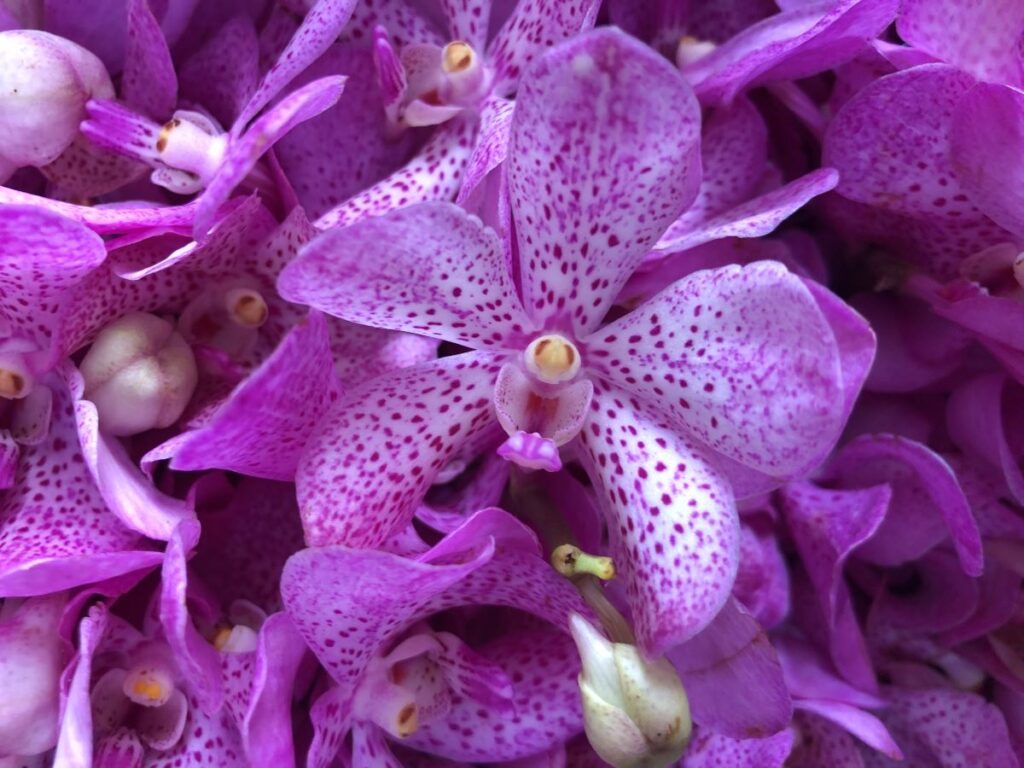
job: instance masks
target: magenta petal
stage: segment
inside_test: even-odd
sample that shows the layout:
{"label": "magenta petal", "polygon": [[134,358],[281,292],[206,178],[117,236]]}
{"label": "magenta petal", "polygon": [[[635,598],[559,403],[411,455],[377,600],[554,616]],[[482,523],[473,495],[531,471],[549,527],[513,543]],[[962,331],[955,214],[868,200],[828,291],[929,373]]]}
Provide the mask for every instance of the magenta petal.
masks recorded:
{"label": "magenta petal", "polygon": [[176,105],[178,83],[167,42],[147,0],[128,0],[128,30],[124,72],[122,76],[121,91],[122,100],[133,109],[159,121],[169,119]]}
{"label": "magenta petal", "polygon": [[975,82],[970,76],[953,68],[937,64],[916,67],[881,78],[867,87],[842,107],[830,125],[824,139],[822,163],[839,171],[841,180],[836,190],[845,197],[890,211],[913,216],[954,217],[959,221],[978,220],[982,214],[959,189],[950,157],[950,138],[955,107]]}
{"label": "magenta petal", "polygon": [[335,365],[343,390],[361,385],[372,378],[414,365],[424,363],[437,357],[438,340],[397,331],[389,331],[356,324],[328,316],[327,320],[330,331],[332,351]]}
{"label": "magenta petal", "polygon": [[105,605],[101,603],[91,608],[78,625],[78,651],[65,672],[61,687],[68,692],[62,704],[61,728],[55,755],[55,763],[70,768],[92,768],[93,746],[93,725],[90,695],[92,676],[93,657],[107,631],[110,618]]}
{"label": "magenta petal", "polygon": [[581,664],[571,637],[564,632],[549,629],[511,632],[477,650],[482,656],[492,660],[513,683],[513,714],[503,717],[462,694],[453,694],[451,708],[446,718],[428,723],[406,740],[410,746],[452,760],[471,762],[509,761],[544,751],[565,741],[580,731],[582,723],[577,676]]}
{"label": "magenta petal", "polygon": [[[971,201],[985,214],[1018,237],[1024,237],[1024,215],[1021,211],[1024,204],[1021,189],[1024,180],[1024,93],[1014,88],[992,83],[981,83],[974,86],[957,104],[951,136],[951,160],[957,179]],[[1008,29],[1006,22],[1001,19],[997,22],[1001,29]],[[1019,80],[1021,65],[1014,53]]]}
{"label": "magenta petal", "polygon": [[29,206],[58,214],[69,220],[83,224],[93,231],[99,234],[160,230],[174,228],[186,230],[191,226],[198,204],[194,201],[178,206],[133,206],[97,207],[81,206],[31,194],[0,186],[0,203],[4,206]]}
{"label": "magenta petal", "polygon": [[198,755],[202,755],[202,760],[218,768],[249,768],[253,765],[246,757],[237,731],[227,711],[223,709],[217,714],[208,715],[202,711],[196,698],[191,695],[188,700],[188,718],[185,725],[183,737],[170,750],[148,754],[145,768],[180,768],[190,763]]}
{"label": "magenta petal", "polygon": [[895,17],[899,3],[895,0],[839,0],[831,3],[806,3],[769,17],[744,29],[710,53],[683,68],[702,102],[708,104],[727,103],[743,90],[768,82],[802,78],[824,71],[853,58],[868,40],[881,34]]}
{"label": "magenta petal", "polygon": [[425,202],[325,232],[304,248],[300,257],[284,268],[277,285],[283,298],[304,303],[347,320],[377,327],[429,335],[475,348],[486,347],[507,348],[534,329],[519,301],[495,232],[451,202]]}
{"label": "magenta petal", "polygon": [[512,123],[507,174],[519,245],[524,305],[536,320],[557,320],[582,334],[591,331],[603,318],[612,301],[658,237],[694,199],[699,181],[699,111],[690,89],[677,71],[652,51],[616,29],[604,29],[573,38],[537,60],[518,93]]}
{"label": "magenta petal", "polygon": [[480,130],[465,172],[457,200],[461,204],[465,203],[490,172],[503,163],[507,155],[512,119],[514,112],[514,102],[497,96],[491,96],[486,99],[480,109]]}
{"label": "magenta petal", "polygon": [[453,200],[461,187],[463,174],[472,154],[479,122],[474,115],[461,115],[438,127],[419,152],[401,168],[377,183],[359,192],[322,215],[315,223],[320,230],[346,225],[368,216],[378,216],[398,208],[427,200]]}
{"label": "magenta petal", "polygon": [[469,353],[450,357],[374,379],[349,393],[328,413],[306,447],[296,475],[297,490],[308,544],[316,546],[335,542],[356,546],[376,546],[409,521],[436,475],[454,455],[460,446],[483,436],[491,426],[496,428],[491,405],[491,389],[503,357],[492,353]]}
{"label": "magenta petal", "polygon": [[313,728],[313,736],[307,758],[307,767],[312,768],[326,768],[332,764],[350,729],[353,692],[351,687],[342,688],[334,685],[316,699],[310,709],[310,718]]}
{"label": "magenta petal", "polygon": [[787,730],[766,738],[753,738],[739,740],[715,733],[712,729],[697,729],[684,757],[686,768],[782,768],[786,765],[794,740],[793,731]]}
{"label": "magenta petal", "polygon": [[843,730],[824,718],[802,711],[796,711],[794,718],[794,727],[799,730],[802,737],[793,747],[793,751],[786,763],[788,768],[817,768],[822,765],[831,768],[865,768],[865,764],[853,738]]}
{"label": "magenta petal", "polygon": [[322,315],[314,312],[289,332],[270,356],[236,388],[201,427],[188,433],[184,440],[178,439],[171,463],[173,469],[190,471],[219,468],[259,477],[285,481],[292,480],[307,439],[341,393],[332,359],[327,325]]}
{"label": "magenta petal", "polygon": [[205,712],[212,713],[219,709],[223,700],[223,690],[218,652],[199,634],[192,621],[187,603],[187,556],[199,538],[199,525],[194,522],[185,522],[178,526],[168,542],[162,572],[159,610],[161,624],[179,670],[188,679],[190,690],[197,698]]}
{"label": "magenta petal", "polygon": [[[356,4],[356,0],[317,0],[306,16],[282,53],[264,76],[257,89],[236,122],[235,127],[238,133],[302,71],[320,57],[336,39],[339,33],[348,21]],[[293,97],[292,93],[284,101]]]}
{"label": "magenta petal", "polygon": [[[1020,56],[1020,42],[1024,29],[1024,7],[1013,0],[903,0],[895,26],[901,39],[913,47],[960,68],[983,80],[1021,85],[1023,74]],[[1001,149],[994,144],[991,149]]]}
{"label": "magenta petal", "polygon": [[494,92],[504,96],[516,91],[522,76],[534,59],[541,55],[549,48],[590,28],[594,25],[600,3],[595,0],[519,0],[509,17],[488,46],[486,58],[495,69]]}
{"label": "magenta petal", "polygon": [[260,158],[273,144],[297,125],[323,112],[337,102],[344,88],[345,78],[340,76],[320,78],[289,94],[262,116],[244,133],[230,141],[223,161],[212,181],[200,196],[193,229],[197,240],[204,240],[218,210],[228,198],[235,187],[244,180]]}
{"label": "magenta petal", "polygon": [[385,732],[372,723],[364,722],[357,722],[353,725],[352,734],[352,755],[351,764],[352,768],[403,768],[401,764],[392,752]]}
{"label": "magenta petal", "polygon": [[848,444],[837,454],[830,466],[830,480],[843,487],[866,487],[888,482],[892,490],[892,499],[888,515],[872,537],[859,547],[858,556],[868,561],[891,566],[917,558],[949,536],[968,576],[980,576],[983,566],[982,542],[972,511],[952,469],[941,457],[922,444],[895,436],[863,436]]}
{"label": "magenta petal", "polygon": [[623,392],[596,384],[590,414],[578,440],[580,456],[597,490],[613,540],[613,550],[618,570],[624,575],[639,644],[649,655],[657,655],[693,636],[709,624],[727,600],[736,573],[739,550],[739,522],[728,483],[705,459],[702,450],[682,439]]}
{"label": "magenta petal", "polygon": [[901,760],[903,756],[898,744],[886,728],[883,722],[873,715],[853,706],[840,702],[810,700],[798,702],[796,706],[802,711],[811,712],[829,721],[851,734],[856,736],[867,745],[895,760]]}
{"label": "magenta petal", "polygon": [[887,719],[893,730],[908,732],[933,754],[942,768],[958,768],[976,765],[988,768],[1017,768],[1018,762],[1011,747],[1005,719],[998,709],[976,694],[952,690],[937,689],[921,690],[894,690],[888,694],[891,704]]}
{"label": "magenta petal", "polygon": [[730,599],[710,624],[694,637],[669,653],[668,657],[676,668],[686,688],[694,721],[702,728],[708,728],[721,735],[741,739],[764,736],[783,730],[792,718],[793,707],[778,658],[762,627],[736,600]]}
{"label": "magenta petal", "polygon": [[696,272],[678,281],[629,314],[596,332],[586,340],[585,358],[607,378],[669,416],[673,424],[726,458],[775,477],[785,477],[818,462],[839,437],[845,410],[841,361],[834,335],[813,296],[800,279],[775,262],[760,262],[746,266]]}
{"label": "magenta petal", "polygon": [[492,4],[492,0],[442,0],[442,5],[449,22],[448,31],[451,39],[465,41],[477,51],[482,53],[486,39]]}
{"label": "magenta petal", "polygon": [[201,105],[224,126],[231,125],[255,90],[259,79],[259,55],[257,35],[252,20],[244,15],[238,15],[224,23],[208,41],[182,65],[179,74],[182,99]]}

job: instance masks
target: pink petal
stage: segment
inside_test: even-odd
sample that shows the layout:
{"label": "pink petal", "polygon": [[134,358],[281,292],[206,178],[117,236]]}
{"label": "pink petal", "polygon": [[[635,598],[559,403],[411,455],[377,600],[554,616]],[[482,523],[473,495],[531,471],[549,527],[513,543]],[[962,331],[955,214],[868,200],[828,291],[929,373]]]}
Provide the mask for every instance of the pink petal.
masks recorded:
{"label": "pink petal", "polygon": [[[357,0],[317,0],[277,60],[266,73],[249,102],[236,121],[232,131],[237,134],[241,133],[251,120],[285,88],[298,74],[315,61],[330,47],[351,16]],[[294,93],[286,97],[282,102],[294,97]]]}
{"label": "pink petal", "polygon": [[334,358],[334,365],[343,388],[356,387],[375,377],[403,368],[423,363],[437,358],[438,340],[402,332],[384,330],[356,324],[328,316],[327,321],[331,334],[331,347]]}
{"label": "pink petal", "polygon": [[776,654],[763,629],[740,604],[731,598],[712,622],[694,637],[669,653],[668,657],[679,673],[689,698],[693,720],[701,727],[732,738],[745,739],[775,733],[784,729],[792,717],[793,707]]}
{"label": "pink petal", "polygon": [[252,20],[244,15],[237,15],[225,22],[180,68],[180,86],[182,99],[199,104],[224,126],[232,124],[256,89],[259,78],[259,55],[257,35]]}
{"label": "pink petal", "polygon": [[684,80],[664,59],[616,29],[602,29],[568,41],[536,61],[519,92],[512,125],[507,172],[519,246],[524,305],[538,321],[554,321],[585,334],[601,321],[616,295],[655,241],[694,199],[700,177],[698,153],[699,117],[697,104]]}
{"label": "pink petal", "polygon": [[802,281],[778,263],[760,262],[746,266],[704,271],[689,275],[624,317],[596,332],[585,341],[584,360],[620,387],[656,407],[692,437],[731,460],[774,477],[784,477],[817,463],[837,440],[844,416],[841,361],[835,338],[816,301]]}
{"label": "pink petal", "polygon": [[794,718],[794,726],[799,732],[802,738],[794,745],[794,750],[786,764],[792,768],[817,768],[822,765],[831,768],[866,768],[853,738],[844,731],[827,720],[816,715],[798,711]]}
{"label": "pink petal", "polygon": [[460,40],[466,42],[478,52],[482,52],[485,45],[490,17],[492,0],[442,0],[442,4],[449,23],[448,31],[451,40]]}
{"label": "pink petal", "polygon": [[401,168],[377,183],[359,192],[322,215],[315,223],[320,230],[346,225],[365,217],[381,215],[389,211],[426,200],[453,200],[460,188],[464,172],[472,154],[480,121],[475,116],[461,115],[439,126],[417,154]]}
{"label": "pink petal", "polygon": [[900,38],[913,47],[966,71],[980,79],[1017,85],[1023,83],[1019,44],[1024,31],[1024,8],[1012,0],[903,0],[896,25]]}
{"label": "pink petal", "polygon": [[457,203],[464,204],[483,181],[487,175],[505,161],[507,154],[514,106],[513,102],[498,96],[489,96],[480,108],[480,130],[465,172],[457,199]]}
{"label": "pink petal", "polygon": [[80,206],[0,186],[0,204],[6,206],[30,206],[59,214],[66,219],[83,224],[98,234],[145,231],[150,229],[161,230],[165,228],[187,229],[191,226],[198,204],[194,201],[178,206],[159,206],[151,205],[104,207]]}
{"label": "pink petal", "polygon": [[792,732],[787,730],[766,738],[757,738],[737,740],[716,733],[709,729],[698,729],[694,735],[685,757],[686,768],[783,768],[787,763],[794,739]]}
{"label": "pink petal", "polygon": [[307,439],[341,393],[332,361],[327,325],[322,315],[313,311],[306,320],[289,331],[272,355],[244,380],[201,428],[189,432],[183,441],[179,441],[171,462],[172,469],[191,471],[218,468],[254,476],[285,481],[292,480]]}
{"label": "pink petal", "polygon": [[488,46],[486,58],[495,71],[494,92],[504,96],[516,91],[521,78],[533,61],[547,50],[563,41],[591,28],[595,24],[599,3],[594,0],[519,0],[511,14]]}
{"label": "pink petal", "polygon": [[580,456],[598,492],[614,542],[613,551],[619,571],[624,575],[639,644],[649,655],[657,655],[695,635],[712,621],[727,599],[736,573],[739,550],[739,524],[731,493],[723,477],[704,460],[701,449],[685,441],[627,394],[596,383],[590,415],[579,439]]}
{"label": "pink petal", "polygon": [[169,119],[176,105],[178,84],[168,44],[147,0],[127,0],[127,47],[121,85],[121,96],[125,103],[133,109],[159,121]]}
{"label": "pink petal", "polygon": [[288,300],[305,303],[346,320],[377,327],[423,334],[473,347],[506,348],[520,343],[535,329],[523,311],[507,268],[496,233],[452,203],[424,202],[323,233],[303,250],[301,256],[286,267],[278,280],[278,291]]}
{"label": "pink petal", "polygon": [[[200,196],[193,231],[198,240],[204,239],[217,211],[238,184],[242,182],[268,148],[297,125],[325,111],[337,102],[344,88],[345,78],[340,75],[315,81],[289,94],[255,122],[250,128],[229,143],[227,152],[213,180]],[[320,0],[321,3],[329,3],[333,0]]]}
{"label": "pink petal", "polygon": [[110,619],[106,606],[101,603],[90,608],[88,615],[78,624],[78,650],[64,674],[62,685],[67,692],[62,708],[61,728],[54,761],[68,768],[92,768],[93,746],[93,726],[90,693],[93,659],[95,653],[107,632]]}
{"label": "pink petal", "polygon": [[514,680],[514,716],[503,717],[462,694],[453,693],[451,709],[445,719],[429,722],[405,741],[412,747],[449,759],[470,762],[515,760],[556,746],[580,731],[582,725],[578,684],[579,660],[572,639],[564,632],[547,629],[522,631],[508,634],[479,648],[479,653],[493,661],[507,678]]}
{"label": "pink petal", "polygon": [[296,478],[298,496],[308,543],[317,546],[335,542],[358,546],[376,546],[409,521],[437,473],[452,458],[459,447],[486,434],[494,422],[491,407],[491,387],[503,357],[492,353],[468,353],[407,369],[371,381],[349,393],[326,415],[300,461]]}
{"label": "pink petal", "polygon": [[205,712],[212,713],[219,709],[223,701],[223,687],[220,675],[220,663],[218,652],[199,633],[192,621],[187,602],[188,577],[186,557],[199,539],[199,524],[191,521],[180,525],[169,539],[162,570],[159,608],[161,624],[178,668],[188,681],[190,689]]}
{"label": "pink petal", "polygon": [[365,722],[356,722],[352,730],[352,768],[402,768],[402,763],[395,757],[390,748],[388,740],[384,732],[374,724]]}
{"label": "pink petal", "polygon": [[[1024,236],[1024,216],[1020,213],[1024,201],[1019,187],[1024,181],[1024,162],[1021,157],[1024,147],[1024,95],[1019,90],[1000,84],[978,83],[957,104],[953,120],[951,142],[951,162],[959,184],[974,205],[997,223],[1019,238]],[[1015,52],[1014,65],[1018,71],[1016,79],[1020,79],[1021,64]],[[1008,20],[999,19],[999,29],[1010,29]]]}
{"label": "pink petal", "polygon": [[248,768],[252,765],[245,755],[239,735],[227,711],[223,709],[217,714],[209,715],[203,712],[196,697],[189,696],[188,718],[184,728],[184,736],[168,751],[151,753],[147,757],[146,768],[180,768],[193,760],[197,754],[202,755],[202,760],[218,768]]}
{"label": "pink petal", "polygon": [[975,82],[969,75],[950,67],[936,64],[916,67],[881,78],[863,90],[843,107],[832,121],[824,138],[822,163],[838,170],[841,180],[836,191],[847,198],[893,212],[919,217],[956,218],[958,222],[975,221],[982,216],[957,183],[950,157],[950,137],[956,105]]}
{"label": "pink petal", "polygon": [[138,570],[152,568],[162,560],[161,553],[145,549],[140,536],[122,525],[106,506],[82,456],[74,415],[74,402],[64,383],[54,376],[46,383],[53,391],[53,419],[47,439],[37,445],[24,448],[14,486],[0,495],[0,592],[8,596],[46,594]]}

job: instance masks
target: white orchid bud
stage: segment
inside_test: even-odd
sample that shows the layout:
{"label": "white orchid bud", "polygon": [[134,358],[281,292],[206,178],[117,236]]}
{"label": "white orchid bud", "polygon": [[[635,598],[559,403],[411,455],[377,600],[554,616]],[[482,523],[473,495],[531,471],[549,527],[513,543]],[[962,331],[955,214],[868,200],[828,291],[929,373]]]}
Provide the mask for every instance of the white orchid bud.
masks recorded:
{"label": "white orchid bud", "polygon": [[85,397],[96,405],[101,429],[111,434],[123,436],[136,434],[150,429],[169,426],[179,418],[192,396],[198,377],[195,358],[188,344],[169,322],[150,314],[133,312],[107,326],[98,336],[80,366],[85,382]]}
{"label": "white orchid bud", "polygon": [[689,740],[692,726],[687,696],[676,671],[666,659],[646,661],[634,645],[611,642],[579,615],[570,616],[570,628],[582,660],[582,670],[578,678],[583,706],[585,731],[591,745],[601,758],[617,768],[661,768],[680,760]]}
{"label": "white orchid bud", "polygon": [[5,168],[7,173],[21,166],[43,166],[52,162],[69,146],[79,133],[79,125],[85,116],[84,103],[91,98],[113,98],[114,91],[110,78],[102,62],[91,52],[64,38],[36,30],[10,30],[0,32],[0,182]]}

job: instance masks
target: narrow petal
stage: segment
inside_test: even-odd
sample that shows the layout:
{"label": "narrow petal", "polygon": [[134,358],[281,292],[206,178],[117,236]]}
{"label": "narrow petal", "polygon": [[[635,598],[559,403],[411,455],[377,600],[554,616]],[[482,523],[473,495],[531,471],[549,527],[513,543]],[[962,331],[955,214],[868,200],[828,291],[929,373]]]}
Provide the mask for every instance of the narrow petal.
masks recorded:
{"label": "narrow petal", "polygon": [[836,170],[829,168],[819,168],[787,184],[746,201],[718,215],[702,220],[687,220],[686,216],[674,223],[654,247],[659,251],[675,251],[692,248],[709,241],[730,237],[755,238],[771,233],[786,219],[811,200],[832,190],[840,180]]}
{"label": "narrow petal", "polygon": [[317,546],[335,542],[356,546],[376,546],[409,521],[437,473],[446,465],[460,446],[480,437],[493,424],[491,391],[502,357],[491,353],[468,353],[407,369],[371,381],[349,393],[328,413],[308,444],[296,474],[297,491],[308,543]]}
{"label": "narrow petal", "polygon": [[694,199],[700,179],[698,106],[683,78],[663,59],[619,30],[605,28],[568,41],[536,61],[518,94],[512,125],[507,172],[519,247],[524,305],[538,321],[555,320],[584,334],[602,320],[617,293],[660,235]]}
{"label": "narrow petal", "polygon": [[325,232],[304,248],[300,257],[285,268],[277,285],[282,296],[356,323],[426,335],[473,347],[507,348],[518,344],[533,328],[518,299],[496,233],[452,203],[426,202]]}
{"label": "narrow petal", "polygon": [[792,717],[793,706],[777,656],[765,632],[755,619],[734,599],[730,599],[710,624],[694,637],[669,653],[668,657],[676,668],[686,689],[694,721],[701,727],[732,738],[745,739],[776,733],[784,729]]}
{"label": "narrow petal", "polygon": [[189,471],[218,468],[253,476],[285,481],[292,481],[307,439],[341,393],[334,368],[327,325],[322,315],[313,311],[307,319],[288,333],[271,356],[243,381],[200,428],[189,432],[183,441],[179,441],[171,463],[173,469]]}
{"label": "narrow petal", "polygon": [[515,715],[504,717],[463,694],[453,693],[451,710],[444,719],[428,723],[406,740],[411,747],[452,760],[469,762],[514,760],[554,747],[580,731],[582,723],[577,676],[580,666],[578,655],[570,636],[564,632],[547,629],[509,633],[477,650],[483,657],[493,660],[509,679],[515,680],[513,702]]}
{"label": "narrow petal", "polygon": [[361,191],[325,213],[315,223],[320,230],[346,225],[368,216],[378,216],[397,208],[427,200],[453,200],[461,187],[463,175],[472,154],[480,121],[474,116],[462,115],[446,122],[435,130],[428,142],[401,168],[375,184]]}
{"label": "narrow petal", "polygon": [[1013,0],[975,0],[971,3],[954,0],[903,0],[896,25],[900,38],[913,47],[966,71],[980,79],[1020,86],[1024,75],[1021,65],[1019,47],[1024,28],[1024,8]]}
{"label": "narrow petal", "polygon": [[93,658],[108,629],[110,617],[105,605],[101,603],[92,607],[78,625],[78,645],[76,654],[66,671],[62,684],[67,692],[62,709],[61,727],[54,760],[56,764],[73,768],[93,768],[93,725],[90,692],[92,677]]}
{"label": "narrow petal", "polygon": [[489,173],[503,163],[507,156],[512,117],[514,112],[514,102],[497,96],[489,96],[480,109],[480,129],[456,201],[462,205],[484,180]]}
{"label": "narrow petal", "polygon": [[881,34],[895,17],[899,6],[898,0],[842,0],[832,3],[810,3],[772,16],[743,30],[712,52],[683,68],[704,104],[728,103],[741,91],[767,82],[803,78],[829,69],[855,56],[867,41]]}
{"label": "narrow petal", "polygon": [[[957,104],[953,120],[951,140],[951,161],[957,180],[971,201],[985,214],[1019,238],[1024,237],[1024,215],[1020,212],[1024,201],[1021,190],[1024,179],[1024,94],[1015,88],[993,83],[978,83]],[[998,23],[999,29],[1009,29],[1009,25],[1001,19]],[[1015,55],[1015,66],[1020,70],[1021,66]]]}
{"label": "narrow petal", "polygon": [[356,0],[317,0],[316,4],[307,13],[300,26],[276,61],[266,73],[255,92],[236,122],[234,130],[238,133],[301,72],[320,57],[337,38],[339,33],[348,21],[356,4]]}
{"label": "narrow petal", "polygon": [[737,570],[739,550],[739,522],[732,497],[724,478],[703,458],[701,449],[683,440],[628,395],[596,383],[589,420],[580,434],[580,454],[595,485],[615,544],[613,550],[617,566],[624,575],[638,639],[646,654],[657,655],[688,639],[708,625],[727,600]]}
{"label": "narrow petal", "polygon": [[[229,143],[228,150],[213,180],[200,196],[193,231],[198,240],[204,239],[219,207],[226,201],[235,187],[244,180],[261,156],[280,138],[297,125],[321,113],[335,104],[341,96],[345,81],[345,77],[335,76],[317,80],[288,95],[254,123],[246,132]],[[319,0],[324,4],[332,0]]]}
{"label": "narrow petal", "polygon": [[121,85],[121,98],[133,109],[159,121],[169,118],[176,105],[178,83],[167,42],[147,0],[127,0],[127,47]]}
{"label": "narrow petal", "polygon": [[532,61],[557,44],[591,28],[594,24],[600,3],[594,0],[520,0],[504,24],[494,37],[487,50],[487,59],[496,70],[494,89],[500,96],[516,92],[521,77],[527,70]]}
{"label": "narrow petal", "polygon": [[220,662],[217,651],[199,634],[192,621],[187,602],[188,577],[187,570],[187,556],[199,538],[199,523],[185,522],[176,529],[168,542],[161,575],[161,590],[159,607],[160,621],[178,668],[189,681],[189,688],[205,712],[212,713],[219,709],[223,701],[223,687],[220,675]]}
{"label": "narrow petal", "polygon": [[837,440],[844,416],[841,362],[835,338],[815,300],[801,280],[776,262],[760,262],[746,266],[704,271],[683,278],[628,315],[597,331],[585,343],[584,359],[614,383],[662,411],[682,430],[727,458],[774,477],[786,477],[818,462]]}

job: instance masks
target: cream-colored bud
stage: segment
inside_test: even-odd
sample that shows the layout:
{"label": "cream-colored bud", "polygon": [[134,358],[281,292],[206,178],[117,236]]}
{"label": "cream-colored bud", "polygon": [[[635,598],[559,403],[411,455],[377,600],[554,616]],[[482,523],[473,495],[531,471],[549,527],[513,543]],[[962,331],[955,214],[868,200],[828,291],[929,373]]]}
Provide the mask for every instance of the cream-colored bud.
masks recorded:
{"label": "cream-colored bud", "polygon": [[133,312],[108,325],[97,337],[81,364],[81,372],[85,381],[85,397],[94,403],[98,411],[100,428],[111,434],[125,436],[171,425],[181,416],[194,391],[198,378],[195,358],[188,344],[169,322],[150,314]]}
{"label": "cream-colored bud", "polygon": [[582,617],[574,614],[570,618],[570,629],[582,659],[582,670],[578,678],[583,706],[585,731],[592,747],[604,760],[617,768],[662,768],[679,760],[688,744],[692,728],[687,696],[676,671],[665,658],[646,661],[635,646],[623,643],[612,643]]}

